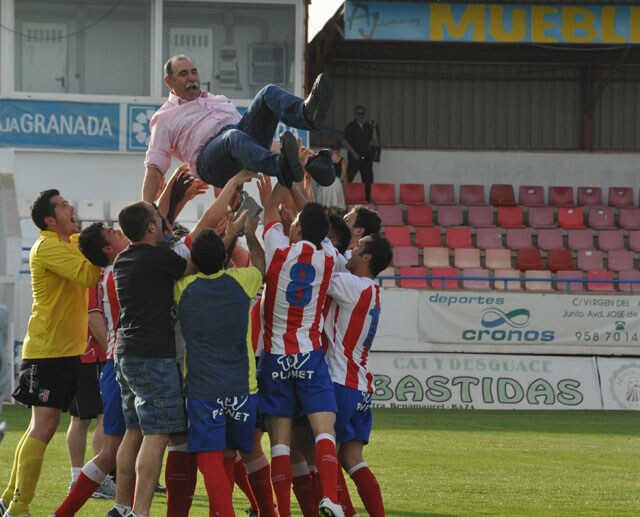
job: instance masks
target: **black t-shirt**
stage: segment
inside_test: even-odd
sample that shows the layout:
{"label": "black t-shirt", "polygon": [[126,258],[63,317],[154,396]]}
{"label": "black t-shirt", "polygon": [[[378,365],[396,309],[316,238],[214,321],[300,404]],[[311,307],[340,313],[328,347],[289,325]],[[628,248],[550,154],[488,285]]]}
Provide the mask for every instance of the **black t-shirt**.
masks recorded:
{"label": "black t-shirt", "polygon": [[153,358],[175,358],[176,354],[172,314],[174,281],[183,275],[186,267],[186,260],[164,246],[153,246],[146,244],[139,244],[130,246],[119,254],[114,264],[114,277],[118,299],[120,304],[120,323],[117,333],[116,354]]}
{"label": "black t-shirt", "polygon": [[[361,156],[368,158],[370,153],[369,146],[373,136],[373,128],[369,122],[364,122],[362,128],[355,120],[346,125],[344,132],[344,137],[349,143],[352,148]],[[352,158],[350,154],[349,156],[350,160]]]}

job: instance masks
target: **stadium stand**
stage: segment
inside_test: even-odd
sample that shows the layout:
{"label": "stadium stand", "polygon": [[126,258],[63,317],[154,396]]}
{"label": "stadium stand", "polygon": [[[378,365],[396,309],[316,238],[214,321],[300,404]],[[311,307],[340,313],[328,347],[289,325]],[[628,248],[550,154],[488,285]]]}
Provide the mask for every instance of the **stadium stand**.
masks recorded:
{"label": "stadium stand", "polygon": [[415,245],[420,248],[435,247],[440,247],[442,244],[442,239],[441,228],[437,227],[417,227],[415,231]]}
{"label": "stadium stand", "polygon": [[575,206],[574,199],[574,192],[573,187],[569,186],[551,186],[548,191],[549,205],[557,207],[571,207]]}
{"label": "stadium stand", "polygon": [[462,248],[472,248],[471,231],[470,227],[456,227],[454,228],[446,228],[445,243],[447,247],[451,249]]}
{"label": "stadium stand", "polygon": [[555,212],[553,207],[545,206],[535,206],[528,209],[528,226],[539,229],[542,228],[554,228],[557,226],[555,220]]}
{"label": "stadium stand", "polygon": [[498,226],[505,228],[524,228],[524,221],[523,208],[516,206],[500,206],[498,209]]}
{"label": "stadium stand", "polygon": [[400,226],[404,225],[404,222],[402,206],[398,204],[394,204],[392,205],[381,205],[377,207],[378,216],[379,215],[384,226]]}
{"label": "stadium stand", "polygon": [[[458,279],[456,278],[433,278],[431,282],[432,289],[459,289]],[[458,272],[456,268],[448,267],[436,267],[431,270],[431,275],[435,277],[440,276],[447,276],[456,277],[458,276]]]}
{"label": "stadium stand", "polygon": [[614,217],[614,209],[611,207],[590,207],[588,213],[587,221],[590,228],[601,230],[604,229],[612,229],[616,228]]}
{"label": "stadium stand", "polygon": [[506,206],[516,206],[515,195],[513,185],[509,184],[492,184],[490,189],[489,200],[490,204],[495,207]]}
{"label": "stadium stand", "polygon": [[540,249],[545,250],[557,249],[565,247],[564,242],[564,231],[553,227],[553,229],[539,229],[537,232],[537,245]]}
{"label": "stadium stand", "polygon": [[429,190],[429,200],[430,204],[441,206],[444,205],[456,205],[455,196],[455,190],[453,184],[431,184]]}
{"label": "stadium stand", "polygon": [[545,205],[544,187],[540,186],[520,186],[518,200],[519,198],[519,204],[526,207],[543,206]]}
{"label": "stadium stand", "polygon": [[425,196],[425,191],[424,184],[402,183],[399,188],[399,202],[408,205],[420,205],[426,203]]}
{"label": "stadium stand", "polygon": [[478,228],[476,234],[476,246],[481,249],[498,248],[504,248],[501,229],[491,228]]}
{"label": "stadium stand", "polygon": [[449,249],[444,247],[434,247],[430,248],[423,248],[423,262],[424,266],[428,268],[441,267],[450,267],[450,262]]}
{"label": "stadium stand", "polygon": [[584,219],[584,214],[582,209],[577,207],[558,207],[558,226],[562,228],[569,229],[585,228]]}
{"label": "stadium stand", "polygon": [[416,204],[416,205],[407,205],[407,224],[417,227],[422,226],[428,227],[433,225],[433,208],[429,205],[424,205]]}
{"label": "stadium stand", "polygon": [[481,205],[487,204],[486,202],[485,189],[484,185],[461,185],[459,192],[459,203],[466,206]]}
{"label": "stadium stand", "polygon": [[586,207],[599,206],[603,205],[603,200],[602,189],[599,187],[594,187],[580,186],[577,190],[577,205]]}
{"label": "stadium stand", "polygon": [[608,193],[608,205],[612,207],[619,208],[634,208],[634,200],[633,189],[629,187],[610,187]]}
{"label": "stadium stand", "polygon": [[460,205],[448,205],[444,206],[440,206],[437,213],[438,223],[441,227],[457,226],[461,226],[463,223],[463,207]]}
{"label": "stadium stand", "polygon": [[622,230],[616,229],[610,230],[602,230],[598,232],[598,248],[603,251],[608,251],[624,249],[624,234]]}
{"label": "stadium stand", "polygon": [[388,205],[397,203],[395,189],[395,184],[385,183],[373,183],[371,186],[371,202],[377,205]]}
{"label": "stadium stand", "polygon": [[346,183],[344,186],[345,203],[349,205],[358,204],[366,204],[365,186],[364,183]]}
{"label": "stadium stand", "polygon": [[474,228],[495,227],[494,216],[494,210],[492,206],[488,205],[480,205],[476,206],[470,206],[467,210],[468,225]]}

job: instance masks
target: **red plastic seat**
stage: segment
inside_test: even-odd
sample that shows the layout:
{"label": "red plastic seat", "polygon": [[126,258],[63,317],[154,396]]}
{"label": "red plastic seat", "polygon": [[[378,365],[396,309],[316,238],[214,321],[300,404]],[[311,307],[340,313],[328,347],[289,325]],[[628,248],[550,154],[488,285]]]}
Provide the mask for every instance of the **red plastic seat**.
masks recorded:
{"label": "red plastic seat", "polygon": [[633,253],[628,250],[613,250],[608,252],[608,269],[614,271],[628,271],[634,269],[634,262]]}
{"label": "red plastic seat", "polygon": [[528,226],[539,229],[542,228],[554,228],[557,226],[555,220],[555,211],[553,207],[547,206],[536,207],[530,207],[528,213]]}
{"label": "red plastic seat", "polygon": [[425,204],[425,192],[423,184],[401,183],[399,187],[399,201],[404,204],[411,205],[416,205]]}
{"label": "red plastic seat", "polygon": [[624,236],[623,231],[619,230],[601,230],[598,234],[598,247],[600,250],[607,251],[622,249],[624,249]]}
{"label": "red plastic seat", "polygon": [[441,230],[439,227],[417,227],[415,235],[415,245],[420,248],[425,247],[439,247],[442,245]]}
{"label": "red plastic seat", "polygon": [[480,261],[480,250],[476,248],[458,248],[454,250],[454,266],[459,269],[472,268],[479,268],[481,264]]}
{"label": "red plastic seat", "polygon": [[608,193],[608,205],[613,207],[620,208],[627,207],[631,208],[634,207],[634,198],[633,189],[629,187],[610,187]]}
{"label": "red plastic seat", "polygon": [[485,252],[485,267],[492,270],[505,269],[509,269],[512,267],[511,262],[511,250],[507,249],[486,249]]}
{"label": "red plastic seat", "polygon": [[634,270],[632,271],[623,271],[619,272],[618,279],[621,280],[634,280],[639,282],[633,283],[627,283],[621,282],[617,284],[618,290],[622,292],[640,292],[640,271]]}
{"label": "red plastic seat", "polygon": [[377,207],[377,211],[380,218],[384,226],[400,226],[404,225],[403,213],[402,206],[398,204],[392,205],[382,205]]}
{"label": "red plastic seat", "polygon": [[493,207],[488,205],[480,205],[478,206],[470,206],[467,211],[468,221],[469,225],[474,228],[489,227],[495,227],[493,211]]}
{"label": "red plastic seat", "polygon": [[521,290],[522,288],[520,271],[513,269],[500,269],[494,271],[494,289],[499,290]]}
{"label": "red plastic seat", "polygon": [[631,230],[636,230],[640,229],[640,208],[619,208],[619,226],[624,229]]}
{"label": "red plastic seat", "polygon": [[503,248],[502,236],[502,232],[500,229],[492,228],[478,228],[476,232],[476,246],[481,249],[496,248]]}
{"label": "red plastic seat", "polygon": [[366,204],[367,202],[365,192],[365,187],[364,183],[345,183],[344,186],[344,192],[345,200],[346,204]]}
{"label": "red plastic seat", "polygon": [[449,248],[438,247],[434,248],[423,248],[423,265],[430,268],[435,267],[449,267],[450,265]]}
{"label": "red plastic seat", "polygon": [[555,228],[553,229],[539,229],[537,233],[537,247],[541,249],[546,250],[561,248],[564,248],[564,231],[559,229]]}
{"label": "red plastic seat", "polygon": [[463,289],[476,290],[486,290],[490,289],[489,270],[482,268],[466,268],[462,270],[462,275],[465,277],[482,277],[480,278],[464,278],[462,281],[462,285]]}
{"label": "red plastic seat", "polygon": [[603,198],[602,191],[601,187],[589,187],[583,186],[577,188],[577,202],[578,206],[599,206],[603,205]]}
{"label": "red plastic seat", "polygon": [[582,209],[578,207],[558,207],[558,224],[561,228],[570,229],[585,228],[584,219],[584,214]]}
{"label": "red plastic seat", "polygon": [[463,223],[463,210],[462,206],[458,205],[451,205],[449,206],[440,206],[438,209],[438,224],[443,227],[456,226],[461,226]]}
{"label": "red plastic seat", "polygon": [[544,189],[542,186],[519,186],[519,204],[526,207],[541,206],[545,206]]}
{"label": "red plastic seat", "polygon": [[431,205],[407,205],[407,224],[414,226],[433,226],[433,211]]}
{"label": "red plastic seat", "polygon": [[558,249],[549,249],[547,255],[547,268],[550,270],[555,272],[561,270],[573,270],[574,268],[573,260],[571,251],[567,249],[562,248]]}
{"label": "red plastic seat", "polygon": [[411,246],[411,236],[409,227],[405,226],[388,226],[384,228],[385,236],[390,242],[394,246]]}
{"label": "red plastic seat", "polygon": [[[405,288],[424,289],[428,289],[427,280],[426,278],[400,278],[399,283],[400,287]],[[423,267],[404,267],[399,270],[399,275],[404,277],[409,276],[415,276],[426,277],[427,273],[427,269]]]}
{"label": "red plastic seat", "polygon": [[582,271],[575,270],[561,271],[563,270],[557,272],[556,278],[559,280],[561,279],[568,280],[573,280],[571,281],[564,281],[566,282],[558,281],[556,284],[556,289],[559,291],[570,291],[568,292],[582,291],[584,290],[583,273]]}
{"label": "red plastic seat", "polygon": [[640,252],[640,230],[635,230],[633,231],[629,231],[628,236],[628,249],[632,251]]}
{"label": "red plastic seat", "polygon": [[456,204],[455,197],[455,190],[453,184],[431,184],[429,188],[429,199],[431,204],[436,205],[452,205]]}
{"label": "red plastic seat", "polygon": [[594,248],[594,241],[593,232],[589,229],[584,229],[580,230],[568,230],[567,235],[568,248],[575,251],[580,250],[586,250]]}
{"label": "red plastic seat", "polygon": [[486,205],[485,189],[484,185],[470,185],[466,184],[460,186],[460,204],[465,206],[480,205]]}
{"label": "red plastic seat", "polygon": [[390,278],[381,278],[384,277],[389,277],[398,276],[395,268],[390,266],[386,268],[378,274],[377,280],[381,281],[381,287],[397,287],[396,279]]}
{"label": "red plastic seat", "polygon": [[445,242],[447,247],[451,249],[460,248],[469,248],[473,247],[471,240],[471,229],[467,227],[457,227],[453,228],[447,228],[446,231]]}
{"label": "red plastic seat", "polygon": [[506,231],[506,244],[507,248],[514,250],[525,248],[532,248],[532,237],[531,230],[528,228],[516,229],[518,228],[508,228]]}
{"label": "red plastic seat", "polygon": [[[609,281],[608,282],[605,280],[613,280],[614,275],[613,272],[604,270],[594,270],[592,271],[587,271],[587,290],[595,292],[606,292],[615,291],[614,287],[613,282]],[[593,280],[599,280],[599,282],[593,282]]]}
{"label": "red plastic seat", "polygon": [[557,207],[570,207],[575,206],[574,199],[573,187],[569,186],[550,186],[549,189],[549,205]]}
{"label": "red plastic seat", "polygon": [[538,248],[524,248],[517,250],[516,256],[516,268],[522,271],[531,270],[544,270],[541,253]]}
{"label": "red plastic seat", "polygon": [[492,184],[490,189],[489,200],[490,204],[497,207],[504,206],[516,206],[515,194],[513,185],[509,184]]}
{"label": "red plastic seat", "polygon": [[506,228],[524,228],[523,208],[516,206],[500,206],[498,209],[498,226]]}
{"label": "red plastic seat", "polygon": [[604,207],[590,207],[588,213],[588,226],[595,229],[612,229],[616,228],[614,217],[614,208],[610,207]]}
{"label": "red plastic seat", "polygon": [[581,250],[577,252],[577,268],[583,271],[595,270],[599,270],[604,269],[603,251],[595,250],[591,250]]}
{"label": "red plastic seat", "polygon": [[397,203],[395,191],[395,185],[387,183],[372,183],[371,186],[371,202],[377,205],[384,205],[395,204]]}
{"label": "red plastic seat", "polygon": [[419,266],[418,248],[411,246],[395,246],[393,249],[393,257],[392,262],[395,267]]}
{"label": "red plastic seat", "polygon": [[545,270],[525,270],[525,280],[524,284],[525,290],[534,291],[553,291],[551,279],[551,271]]}
{"label": "red plastic seat", "polygon": [[[459,287],[457,278],[438,279],[434,278],[431,281],[431,285],[433,289],[458,289]],[[458,277],[458,270],[454,268],[448,267],[441,268],[432,268],[431,273],[432,276],[445,276]]]}

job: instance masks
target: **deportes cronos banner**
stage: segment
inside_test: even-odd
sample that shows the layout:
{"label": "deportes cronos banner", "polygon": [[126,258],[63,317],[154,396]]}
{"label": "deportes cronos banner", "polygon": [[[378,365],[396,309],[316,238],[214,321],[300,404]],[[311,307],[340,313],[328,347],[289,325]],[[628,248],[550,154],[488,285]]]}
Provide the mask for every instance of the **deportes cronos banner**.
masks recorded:
{"label": "deportes cronos banner", "polygon": [[598,370],[600,377],[602,396],[604,409],[627,410],[640,410],[640,358],[598,358],[597,361]]}
{"label": "deportes cronos banner", "polygon": [[374,407],[403,408],[482,409],[602,409],[595,359],[586,357],[529,356],[511,355],[398,353],[375,352],[371,353],[371,367],[375,374]]}
{"label": "deportes cronos banner", "polygon": [[589,345],[614,345],[620,347],[638,347],[640,340],[640,297],[623,295],[556,294],[498,293],[481,294],[466,292],[441,292],[423,293],[419,300],[418,336],[421,341],[434,343],[489,344],[526,344],[580,346]]}

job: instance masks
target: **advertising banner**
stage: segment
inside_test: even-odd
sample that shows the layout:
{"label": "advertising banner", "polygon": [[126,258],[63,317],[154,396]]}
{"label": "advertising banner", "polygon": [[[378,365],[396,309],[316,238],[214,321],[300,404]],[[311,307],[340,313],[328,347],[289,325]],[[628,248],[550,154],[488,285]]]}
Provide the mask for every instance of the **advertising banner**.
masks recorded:
{"label": "advertising banner", "polygon": [[602,405],[595,360],[589,357],[571,357],[473,354],[444,354],[373,352],[370,360],[371,368],[375,375],[374,407],[401,408],[480,409],[602,409]]}
{"label": "advertising banner", "polygon": [[527,293],[481,293],[440,291],[421,293],[419,300],[418,336],[421,341],[436,343],[528,345],[604,346],[631,347],[637,348],[640,342],[640,296],[544,293],[533,296]]}
{"label": "advertising banner", "polygon": [[640,358],[607,358],[599,357],[597,360],[597,365],[600,378],[603,403],[604,409],[625,410],[640,410]]}

